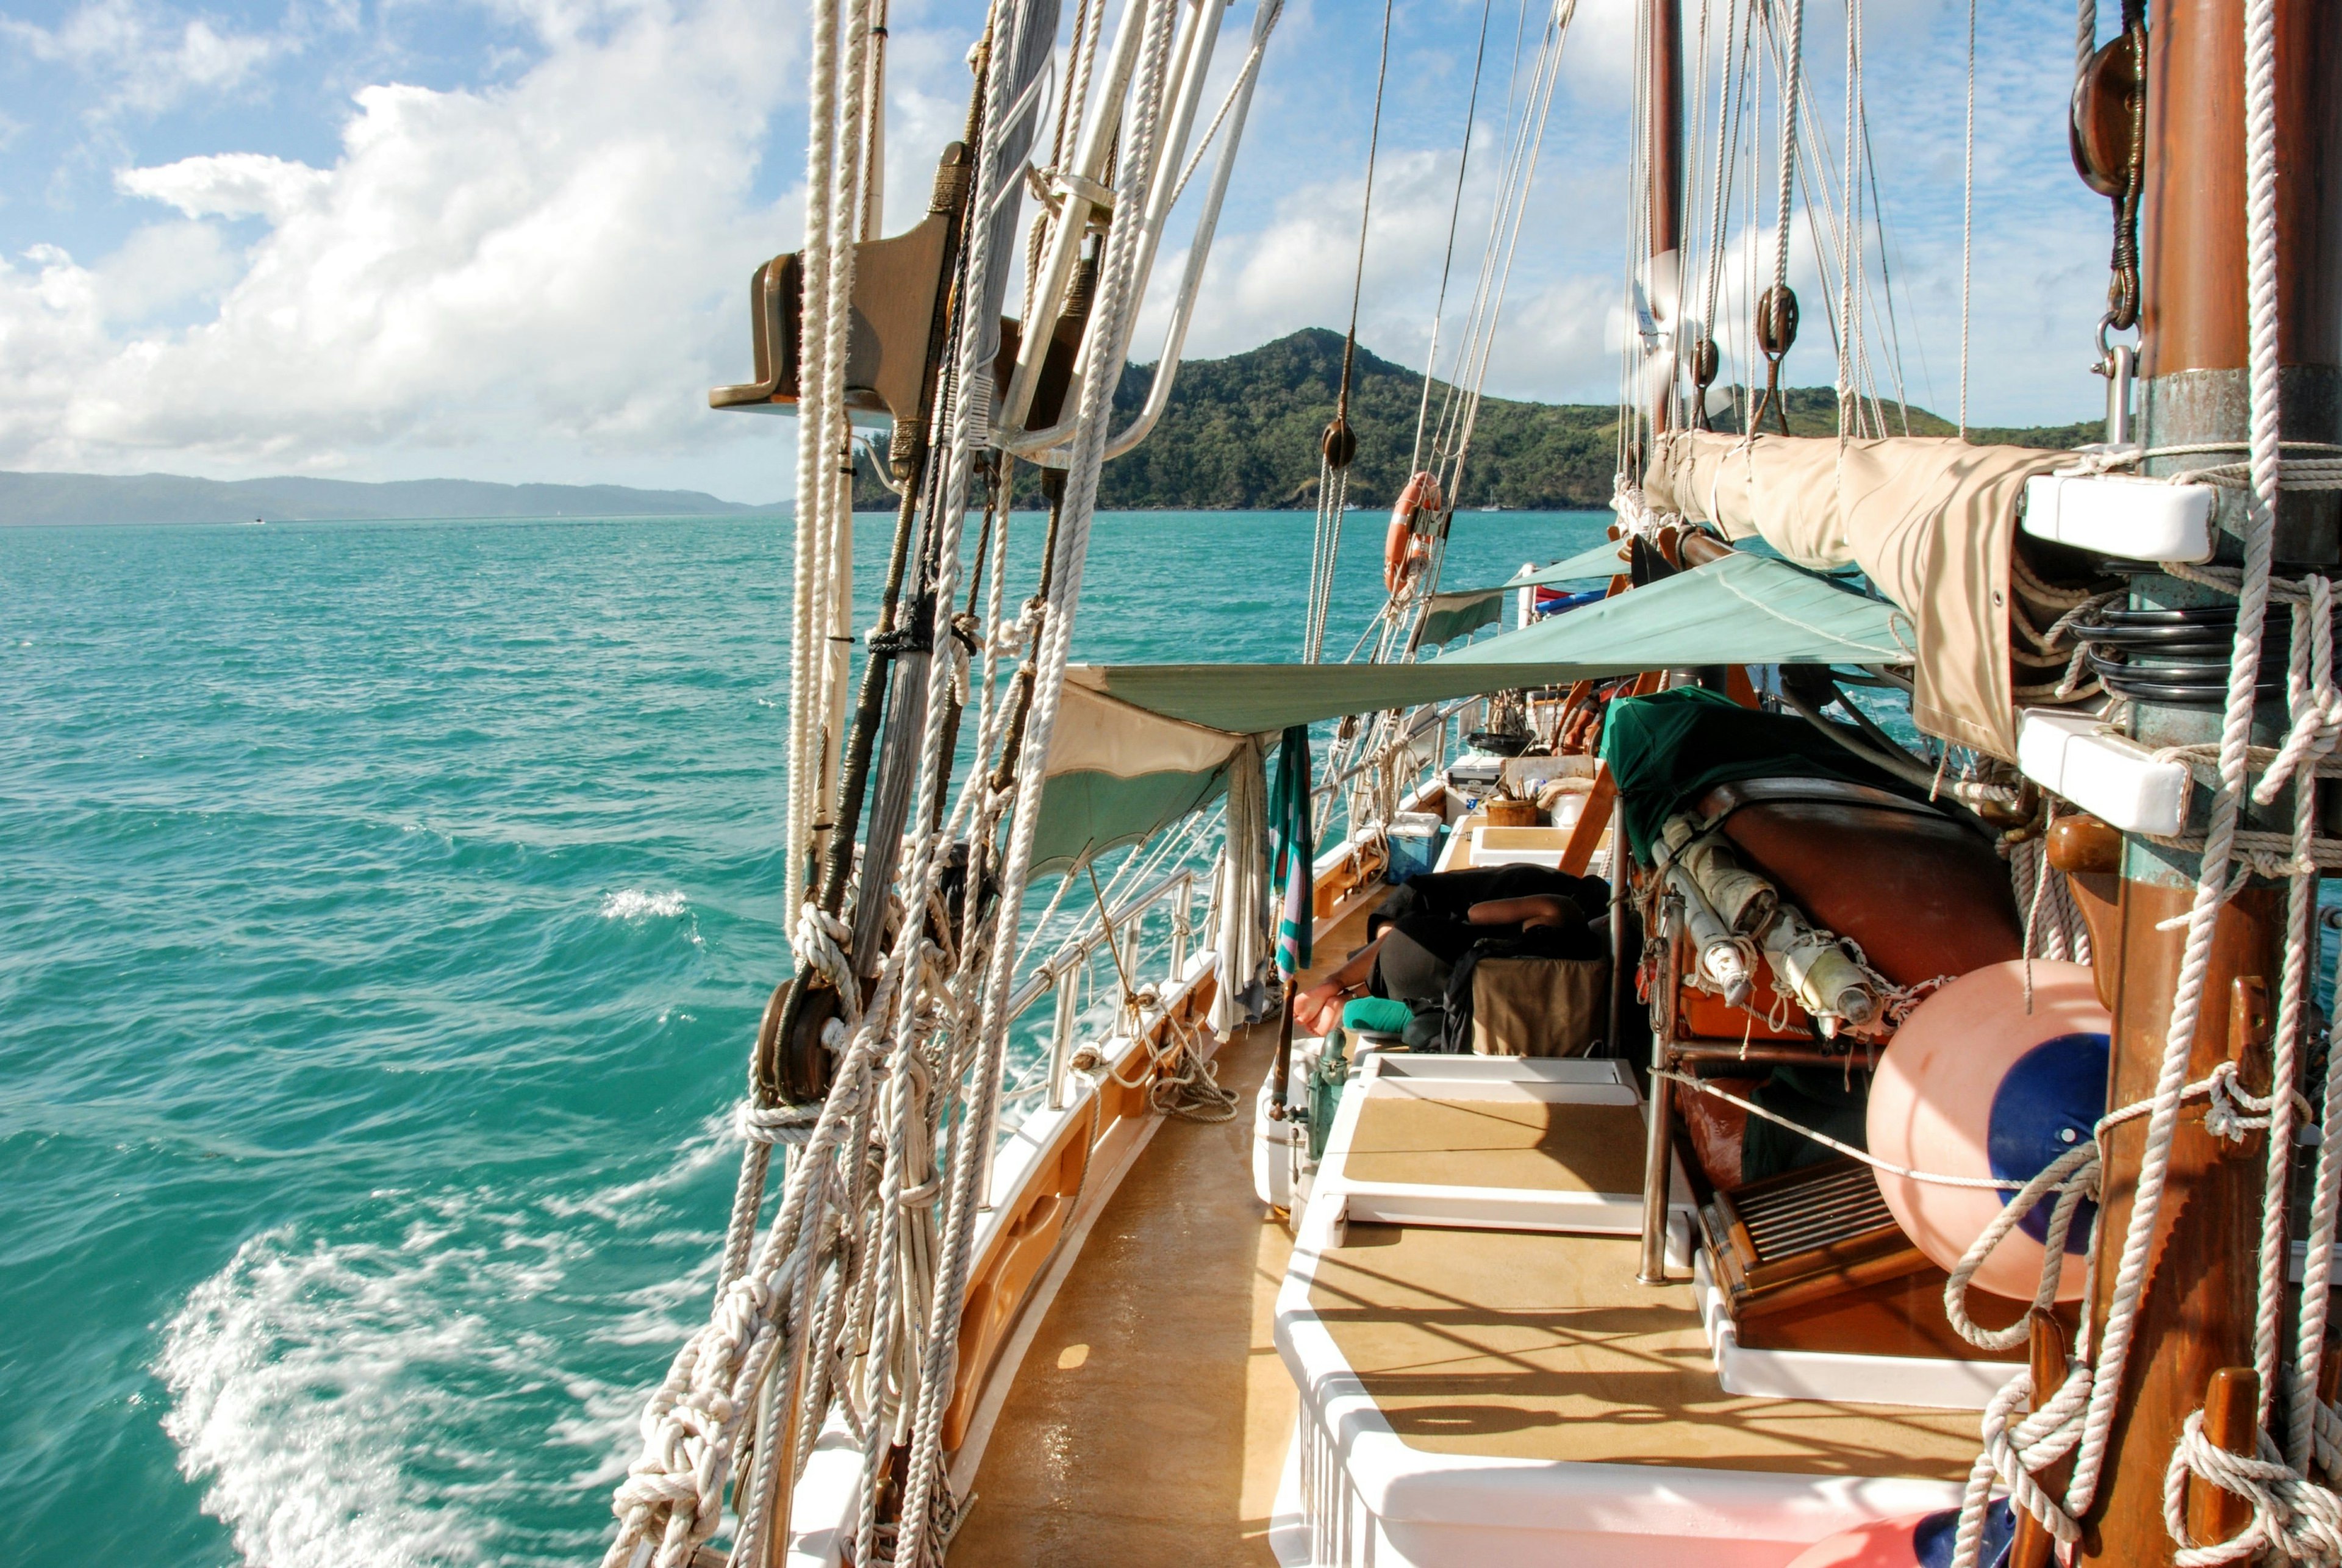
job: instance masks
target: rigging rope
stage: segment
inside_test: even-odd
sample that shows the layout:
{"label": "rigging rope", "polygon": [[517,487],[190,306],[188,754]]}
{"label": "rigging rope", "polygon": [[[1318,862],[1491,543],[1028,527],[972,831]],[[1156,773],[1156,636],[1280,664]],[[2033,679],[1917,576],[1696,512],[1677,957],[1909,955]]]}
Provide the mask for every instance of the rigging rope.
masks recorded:
{"label": "rigging rope", "polygon": [[1433,378],[1437,362],[1440,334],[1460,220],[1460,208],[1467,176],[1493,0],[1483,0],[1483,13],[1476,48],[1475,67],[1467,98],[1465,128],[1448,225],[1420,396],[1417,424],[1408,466],[1409,474],[1420,469]]}
{"label": "rigging rope", "polygon": [[1968,0],[1967,20],[1966,90],[1961,288],[1961,322],[1958,417],[1958,434],[1964,442],[1968,434],[1975,165],[1977,0]]}
{"label": "rigging rope", "polygon": [[1310,592],[1304,633],[1303,663],[1318,663],[1322,653],[1325,623],[1329,613],[1341,534],[1346,508],[1347,470],[1356,454],[1356,439],[1348,422],[1364,267],[1366,264],[1391,33],[1394,0],[1385,0],[1349,317],[1345,340],[1334,415],[1323,434]]}
{"label": "rigging rope", "polygon": [[[2330,1135],[2317,1143],[2296,1364],[2288,1380],[2280,1345],[2289,1250],[2287,1210],[2303,1054],[2300,1040],[2315,928],[2315,769],[2303,764],[2330,751],[2341,728],[2332,683],[2331,585],[2317,576],[2280,590],[2271,574],[2277,506],[2287,472],[2279,434],[2279,335],[2274,0],[2249,0],[2245,15],[2249,487],[2245,497],[2245,568],[2236,579],[2194,571],[2174,573],[2235,592],[2239,604],[2213,798],[2157,1083],[2100,1346],[2078,1358],[2066,1392],[2086,1386],[2071,1483],[2061,1501],[2019,1492],[2019,1502],[2053,1527],[2086,1516],[2097,1496],[2167,1184],[2177,1112],[2199,1016],[2217,914],[2255,868],[2288,877],[2288,909],[2269,1089],[2257,1097],[2228,1082],[2214,1084],[2206,1129],[2222,1137],[2267,1132],[2253,1342],[2260,1390],[2254,1454],[2229,1454],[2203,1437],[2201,1413],[2189,1416],[2165,1471],[2165,1523],[2186,1568],[2247,1561],[2263,1554],[2327,1565],[2342,1560],[2342,1503],[2308,1472],[2342,1459],[2324,1439],[2335,1418],[2317,1395],[2341,1164]],[[2292,728],[2285,746],[2269,753],[2250,745],[2266,613],[2273,597],[2294,603],[2295,632],[2287,684]],[[2289,784],[2296,798],[2290,861],[2264,866],[2239,825],[2253,766],[2269,762],[2252,797],[2268,804]],[[2191,1476],[2245,1500],[2252,1517],[2231,1541],[2200,1544],[2189,1536],[2184,1503]],[[2327,1132],[2342,1124],[2342,1081],[2327,1063],[2323,1099]],[[1955,1563],[1970,1564],[1980,1500],[1972,1487]],[[2282,1408],[2287,1437],[2281,1447],[2267,1432]]]}

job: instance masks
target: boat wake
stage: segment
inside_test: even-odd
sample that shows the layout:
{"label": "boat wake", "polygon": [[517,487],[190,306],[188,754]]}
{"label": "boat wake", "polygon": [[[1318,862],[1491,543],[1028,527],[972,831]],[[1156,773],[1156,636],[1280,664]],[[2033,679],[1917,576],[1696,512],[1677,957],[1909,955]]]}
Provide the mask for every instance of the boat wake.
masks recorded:
{"label": "boat wake", "polygon": [[193,1291],[165,1329],[157,1371],[171,1396],[163,1424],[205,1511],[229,1526],[237,1553],[255,1568],[417,1568],[426,1564],[572,1563],[599,1555],[610,1487],[639,1441],[634,1420],[674,1344],[703,1315],[714,1278],[709,1255],[731,1153],[726,1117],[710,1117],[659,1169],[593,1191],[515,1201],[477,1193],[379,1193],[330,1223],[295,1222],[252,1236],[225,1268]]}
{"label": "boat wake", "polygon": [[635,922],[654,918],[673,918],[685,914],[688,906],[686,895],[679,890],[659,893],[638,889],[624,889],[606,894],[600,907],[600,914],[605,919]]}

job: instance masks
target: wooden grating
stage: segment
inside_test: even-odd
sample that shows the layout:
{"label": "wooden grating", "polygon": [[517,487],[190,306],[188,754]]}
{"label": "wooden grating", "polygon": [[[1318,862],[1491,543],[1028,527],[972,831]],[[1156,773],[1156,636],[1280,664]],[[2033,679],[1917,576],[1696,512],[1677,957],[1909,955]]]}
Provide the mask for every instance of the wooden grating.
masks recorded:
{"label": "wooden grating", "polygon": [[1927,1259],[1896,1224],[1867,1165],[1845,1157],[1717,1193],[1702,1211],[1716,1274],[1736,1321],[1744,1323],[1926,1269]]}
{"label": "wooden grating", "polygon": [[1746,1190],[1732,1200],[1758,1262],[1770,1263],[1807,1250],[1847,1241],[1896,1223],[1867,1167],[1855,1161],[1836,1162],[1810,1182]]}

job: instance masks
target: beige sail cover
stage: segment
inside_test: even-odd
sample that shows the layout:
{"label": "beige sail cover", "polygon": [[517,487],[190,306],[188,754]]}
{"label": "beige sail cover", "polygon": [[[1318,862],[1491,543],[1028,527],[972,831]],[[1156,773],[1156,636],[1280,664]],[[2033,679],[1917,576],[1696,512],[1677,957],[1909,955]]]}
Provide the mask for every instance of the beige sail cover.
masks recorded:
{"label": "beige sail cover", "polygon": [[1916,660],[1915,721],[1927,733],[2014,761],[2016,740],[2007,611],[2012,538],[2025,480],[2071,461],[2065,452],[1969,444],[1956,437],[1847,439],[1678,432],[1661,436],[1644,488],[1648,508],[1714,524],[1731,540],[1760,535],[1786,558],[1814,570],[1858,566],[1907,616]]}

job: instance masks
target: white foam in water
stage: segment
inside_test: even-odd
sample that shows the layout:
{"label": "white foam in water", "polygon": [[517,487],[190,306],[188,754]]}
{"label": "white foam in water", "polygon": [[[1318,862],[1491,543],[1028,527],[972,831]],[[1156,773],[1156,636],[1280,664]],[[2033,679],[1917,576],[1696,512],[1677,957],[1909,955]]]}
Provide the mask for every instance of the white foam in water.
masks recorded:
{"label": "white foam in water", "polygon": [[600,908],[601,917],[607,919],[632,920],[649,917],[672,918],[685,913],[687,901],[680,889],[661,894],[639,889],[626,889],[606,894]]}
{"label": "white foam in water", "polygon": [[[474,1193],[377,1193],[365,1229],[396,1241],[335,1240],[297,1223],[251,1238],[225,1268],[194,1291],[166,1327],[157,1371],[171,1393],[164,1424],[187,1478],[205,1487],[202,1507],[230,1527],[237,1552],[254,1568],[428,1568],[473,1563],[567,1563],[595,1557],[606,1520],[606,1493],[640,1443],[636,1423],[648,1388],[595,1375],[613,1345],[672,1347],[705,1317],[722,1213],[666,1200],[732,1150],[724,1118],[709,1118],[652,1176],[614,1184],[585,1200],[511,1202]],[[698,1268],[666,1263],[647,1282],[591,1276],[595,1248],[627,1233],[673,1243]],[[565,1412],[533,1430],[495,1407],[555,1389]],[[548,1301],[581,1311],[555,1331],[528,1304]],[[570,1296],[583,1286],[605,1293],[589,1305]],[[642,1368],[654,1383],[666,1360]]]}
{"label": "white foam in water", "polygon": [[419,1367],[474,1362],[485,1353],[485,1326],[476,1315],[441,1312],[430,1298],[432,1234],[412,1234],[402,1247],[304,1243],[297,1227],[284,1227],[249,1240],[226,1269],[197,1287],[167,1328],[158,1371],[173,1394],[165,1429],[180,1449],[180,1467],[191,1481],[207,1483],[203,1508],[229,1525],[245,1561],[272,1568],[389,1568],[483,1561],[475,1522],[426,1496],[405,1472],[401,1459],[450,1413],[450,1396],[415,1374]]}

